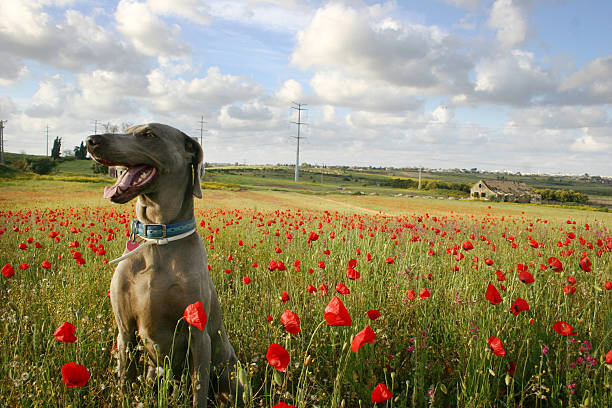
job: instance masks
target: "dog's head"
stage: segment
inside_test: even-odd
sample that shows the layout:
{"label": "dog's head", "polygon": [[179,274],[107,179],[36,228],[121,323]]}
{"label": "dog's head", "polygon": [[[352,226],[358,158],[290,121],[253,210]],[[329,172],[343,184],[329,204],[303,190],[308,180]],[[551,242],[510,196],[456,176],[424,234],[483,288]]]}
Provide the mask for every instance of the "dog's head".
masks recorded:
{"label": "dog's head", "polygon": [[122,134],[108,134],[92,135],[87,138],[87,148],[93,159],[102,164],[109,166],[117,166],[119,171],[117,181],[114,185],[105,188],[104,197],[116,203],[125,203],[141,194],[152,193],[165,188],[171,188],[180,183],[190,183],[194,197],[202,198],[201,179],[203,172],[203,152],[199,143],[179,130],[163,124],[150,123],[131,127]]}

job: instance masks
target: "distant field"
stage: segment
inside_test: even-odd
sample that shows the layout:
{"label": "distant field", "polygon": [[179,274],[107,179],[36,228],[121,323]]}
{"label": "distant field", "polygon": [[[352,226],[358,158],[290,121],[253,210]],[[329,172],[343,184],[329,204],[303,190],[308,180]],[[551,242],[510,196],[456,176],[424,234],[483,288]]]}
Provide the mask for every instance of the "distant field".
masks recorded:
{"label": "distant field", "polygon": [[[383,195],[318,194],[255,188],[239,190],[209,189],[194,204],[199,233],[206,245],[212,278],[220,298],[227,333],[244,368],[246,408],[272,408],[281,401],[300,407],[370,407],[372,390],[381,382],[394,394],[385,407],[463,406],[468,407],[607,406],[612,397],[609,385],[612,364],[605,363],[606,353],[612,353],[612,291],[605,285],[612,280],[612,213],[535,205]],[[2,332],[0,336],[0,406],[89,407],[191,407],[187,376],[173,383],[167,376],[137,382],[121,396],[114,370],[115,323],[106,293],[114,268],[104,262],[123,253],[127,221],[134,217],[134,202],[117,206],[102,198],[103,182],[84,183],[42,179],[0,180],[0,245]],[[85,386],[69,389],[62,380],[61,366],[72,361],[84,366],[91,376]],[[344,304],[352,320],[344,326],[327,325],[323,312],[335,296]],[[291,356],[286,371],[277,371],[268,363],[266,352],[271,343],[280,344]],[[57,341],[53,332],[66,320],[76,326],[76,343]],[[299,333],[289,334],[280,319],[286,309],[299,316]],[[355,340],[368,326],[375,335],[367,344]],[[529,305],[516,314],[510,312],[519,298]],[[564,271],[550,268],[554,256]],[[284,291],[290,300],[280,301]]]}

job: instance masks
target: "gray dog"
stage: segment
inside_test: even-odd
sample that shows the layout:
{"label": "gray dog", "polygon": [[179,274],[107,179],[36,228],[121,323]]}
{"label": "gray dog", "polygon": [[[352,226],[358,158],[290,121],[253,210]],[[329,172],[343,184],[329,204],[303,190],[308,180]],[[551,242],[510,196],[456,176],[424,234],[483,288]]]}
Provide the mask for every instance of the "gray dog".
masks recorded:
{"label": "gray dog", "polygon": [[[166,358],[171,358],[173,373],[180,373],[187,362],[191,372],[194,406],[207,407],[209,386],[221,393],[242,396],[242,387],[236,381],[236,355],[226,336],[216,290],[207,269],[207,255],[199,234],[195,230],[193,196],[202,197],[200,182],[203,154],[200,145],[193,139],[173,127],[159,124],[133,126],[123,134],[105,134],[88,136],[87,149],[95,160],[105,165],[124,167],[115,185],[105,188],[103,196],[120,205],[138,196],[136,207],[137,220],[132,221],[132,234],[113,276],[110,289],[111,302],[118,330],[119,373],[122,390],[126,380],[133,381],[136,376],[136,363],[129,358],[129,352],[136,344],[136,332],[143,340],[149,363],[148,376],[155,376],[157,367],[163,366]],[[181,319],[186,306],[201,300],[207,319],[204,331],[192,328]]]}

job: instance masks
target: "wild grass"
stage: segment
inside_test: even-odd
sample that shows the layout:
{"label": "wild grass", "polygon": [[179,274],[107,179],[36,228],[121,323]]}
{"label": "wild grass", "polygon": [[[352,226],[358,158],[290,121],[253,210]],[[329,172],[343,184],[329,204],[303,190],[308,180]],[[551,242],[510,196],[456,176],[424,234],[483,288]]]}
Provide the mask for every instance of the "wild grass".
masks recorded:
{"label": "wild grass", "polygon": [[[554,406],[605,406],[612,398],[612,372],[603,357],[612,347],[612,292],[603,285],[612,279],[610,214],[535,206],[368,196],[334,196],[322,198],[280,192],[205,190],[205,199],[197,202],[198,232],[205,242],[229,337],[241,360],[249,407],[271,407],[280,400],[301,407],[349,407],[372,406],[370,394],[381,381],[393,392],[393,398],[378,406],[396,407],[449,406],[475,407]],[[108,205],[91,194],[102,187],[83,184],[81,194],[65,193],[81,184],[56,181],[42,181],[29,187],[5,186],[19,202],[5,196],[0,205],[0,267],[10,263],[16,270],[12,278],[0,277],[0,406],[48,407],[191,406],[188,375],[180,372],[173,381],[168,364],[155,380],[146,380],[143,366],[138,381],[122,396],[118,390],[113,353],[116,333],[110,305],[106,293],[114,269],[103,261],[121,255],[125,244],[125,221],[133,217],[133,205]],[[352,327],[331,327],[323,319],[324,309],[334,295],[339,296],[352,317]],[[61,379],[61,367],[70,360],[83,365],[92,373],[87,386],[69,389]],[[278,372],[266,362],[266,350],[273,341],[288,349],[291,361],[285,373]],[[350,349],[353,336],[368,325],[376,332],[375,344],[366,344],[354,354]],[[76,325],[76,343],[58,343],[52,332],[66,320]],[[299,315],[301,332],[290,336],[279,322],[285,308]],[[486,345],[488,336],[500,337],[507,353],[504,357],[495,356]],[[492,306],[484,296],[489,282],[499,289],[503,302]],[[551,328],[559,319],[570,323],[577,335],[564,337]],[[519,281],[516,265],[525,263],[536,280],[529,285]],[[517,296],[528,301],[530,309],[515,316],[508,311]],[[357,259],[358,280],[347,279],[346,268],[350,259]],[[559,257],[565,270],[559,274],[547,267],[549,256]],[[585,272],[578,264],[584,252],[593,263],[591,272]],[[575,293],[567,296],[563,290],[571,276],[577,280]],[[284,262],[286,270],[267,270],[272,260]],[[342,281],[352,293],[340,296],[334,288]],[[378,309],[382,317],[370,321],[367,310]],[[86,264],[78,266],[72,252],[80,251]],[[427,287],[432,297],[421,299],[417,294]],[[453,247],[465,257],[460,260],[448,253]],[[308,244],[308,233],[317,232],[319,239]],[[507,281],[497,281],[495,270],[503,271]],[[463,250],[461,245],[468,239],[475,249]],[[285,290],[291,298],[284,304],[280,297]],[[305,291],[310,283],[317,288],[316,294]],[[517,365],[513,374],[507,373],[511,361]],[[411,288],[417,295],[413,301],[406,295]],[[52,263],[48,270],[41,266],[43,259]],[[322,294],[321,285],[327,285],[328,295]],[[241,282],[248,274],[251,284]],[[293,264],[300,260],[300,272]],[[18,265],[30,264],[24,271]]]}

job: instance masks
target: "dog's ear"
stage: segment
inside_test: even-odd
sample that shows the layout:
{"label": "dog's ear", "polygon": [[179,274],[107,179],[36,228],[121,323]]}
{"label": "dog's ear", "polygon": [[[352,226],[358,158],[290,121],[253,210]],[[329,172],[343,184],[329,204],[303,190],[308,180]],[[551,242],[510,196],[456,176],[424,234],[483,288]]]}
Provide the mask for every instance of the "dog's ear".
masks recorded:
{"label": "dog's ear", "polygon": [[192,177],[193,195],[198,198],[202,198],[201,180],[204,174],[203,151],[199,143],[193,138],[185,135],[185,150],[192,154],[191,168],[192,170]]}

